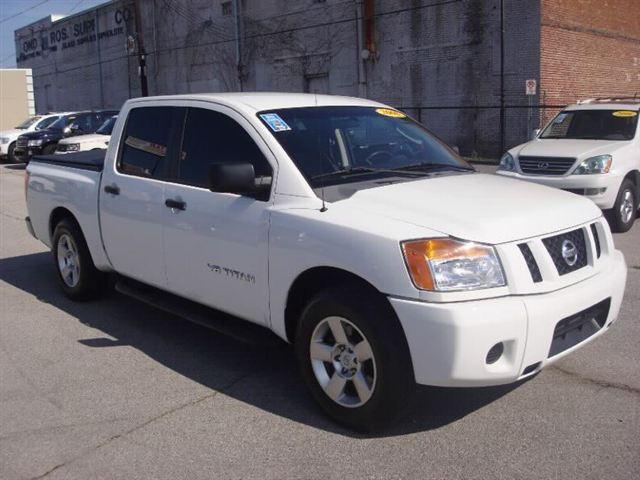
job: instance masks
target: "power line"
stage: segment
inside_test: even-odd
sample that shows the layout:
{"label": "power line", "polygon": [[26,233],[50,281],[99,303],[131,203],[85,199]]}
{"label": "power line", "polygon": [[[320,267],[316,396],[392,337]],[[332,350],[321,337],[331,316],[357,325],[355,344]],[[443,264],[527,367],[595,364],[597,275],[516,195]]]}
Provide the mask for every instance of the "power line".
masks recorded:
{"label": "power line", "polygon": [[38,3],[15,14],[9,16],[2,19],[0,19],[0,23],[4,23],[4,22],[17,17],[40,6],[52,0],[42,0],[42,1]]}
{"label": "power line", "polygon": [[86,0],[80,0],[68,11],[67,15],[69,15],[77,9],[81,4],[85,3]]}

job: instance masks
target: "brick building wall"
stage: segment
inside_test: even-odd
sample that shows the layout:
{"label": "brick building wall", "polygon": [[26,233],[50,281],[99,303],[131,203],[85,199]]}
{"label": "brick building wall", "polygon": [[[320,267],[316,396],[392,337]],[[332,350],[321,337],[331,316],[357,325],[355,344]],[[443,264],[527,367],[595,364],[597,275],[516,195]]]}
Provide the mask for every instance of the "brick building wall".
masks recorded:
{"label": "brick building wall", "polygon": [[[540,81],[541,103],[552,105],[562,105],[572,103],[579,99],[600,96],[624,96],[640,94],[640,0],[541,0],[541,76]],[[546,122],[556,113],[557,109],[545,109],[541,121]]]}

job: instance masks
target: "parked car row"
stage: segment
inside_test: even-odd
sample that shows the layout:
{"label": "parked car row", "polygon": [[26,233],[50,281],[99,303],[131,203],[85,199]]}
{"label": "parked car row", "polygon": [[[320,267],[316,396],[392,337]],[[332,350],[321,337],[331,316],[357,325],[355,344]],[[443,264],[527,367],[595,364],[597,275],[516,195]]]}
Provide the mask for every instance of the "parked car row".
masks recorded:
{"label": "parked car row", "polygon": [[[62,289],[71,299],[85,299],[102,293],[107,275],[114,277],[117,291],[184,317],[228,332],[244,320],[262,326],[294,345],[301,376],[319,405],[335,420],[357,429],[372,429],[389,420],[408,403],[415,384],[466,387],[506,384],[526,379],[608,331],[619,313],[626,281],[626,263],[599,208],[585,197],[496,175],[480,174],[450,148],[402,112],[371,100],[308,94],[238,93],[160,97],[127,100],[116,122],[107,151],[35,158],[27,168],[27,229],[51,249]],[[575,160],[586,170],[617,171],[617,151],[609,150],[615,162]],[[571,109],[542,136],[560,137],[569,116],[578,117]],[[624,142],[638,133],[624,124],[619,142]],[[605,144],[588,155],[605,155]],[[511,176],[524,176],[519,162]],[[522,147],[510,154],[516,163]],[[638,111],[625,104],[621,111]],[[616,119],[635,116],[609,114]]]}
{"label": "parked car row", "polygon": [[640,114],[640,97],[627,98],[606,98],[586,100],[566,107],[553,118],[545,128],[537,132],[533,140],[510,149],[501,159],[498,174],[562,189],[589,198],[605,212],[613,230],[617,232],[626,232],[632,227],[640,205],[640,130],[638,126]]}
{"label": "parked car row", "polygon": [[[63,112],[35,116],[28,119],[20,125],[16,129],[0,132],[0,156],[5,157],[11,162],[16,162],[28,163],[34,155],[61,153],[94,149],[106,149],[108,142],[108,137],[115,122],[114,117],[118,112],[114,110],[99,110],[95,111]],[[97,137],[87,135],[98,133]]]}

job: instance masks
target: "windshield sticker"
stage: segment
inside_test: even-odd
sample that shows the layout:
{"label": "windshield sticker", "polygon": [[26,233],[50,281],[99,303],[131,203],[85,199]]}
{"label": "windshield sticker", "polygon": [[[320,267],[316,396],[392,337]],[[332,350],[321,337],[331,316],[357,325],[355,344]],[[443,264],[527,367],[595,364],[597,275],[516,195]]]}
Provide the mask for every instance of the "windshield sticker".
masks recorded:
{"label": "windshield sticker", "polygon": [[560,113],[562,114],[558,114],[554,121],[554,123],[562,123],[565,119],[567,116],[567,114],[565,113]]}
{"label": "windshield sticker", "polygon": [[392,109],[384,108],[379,108],[375,110],[378,114],[385,116],[396,118],[406,118],[406,115],[403,113]]}
{"label": "windshield sticker", "polygon": [[292,129],[278,114],[272,113],[262,114],[260,116],[269,126],[274,132],[287,131]]}
{"label": "windshield sticker", "polygon": [[616,117],[623,118],[627,118],[634,117],[638,115],[638,112],[634,111],[629,111],[622,110],[620,111],[616,111],[612,112],[612,115]]}

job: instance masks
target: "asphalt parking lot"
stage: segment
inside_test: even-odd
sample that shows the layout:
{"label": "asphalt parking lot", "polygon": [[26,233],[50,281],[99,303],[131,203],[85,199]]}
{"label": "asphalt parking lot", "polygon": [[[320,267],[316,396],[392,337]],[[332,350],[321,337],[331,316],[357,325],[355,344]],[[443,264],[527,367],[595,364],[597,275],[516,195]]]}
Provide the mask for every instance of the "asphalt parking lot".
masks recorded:
{"label": "asphalt parking lot", "polygon": [[420,388],[410,413],[390,430],[366,437],[337,427],[320,412],[299,381],[291,350],[251,347],[114,293],[97,302],[77,304],[66,299],[59,290],[51,257],[43,245],[29,236],[24,225],[25,208],[22,167],[1,165],[0,178],[0,479],[202,478],[265,479],[312,478],[466,478],[582,478],[632,479],[640,475],[640,221],[631,232],[614,237],[618,248],[624,252],[630,271],[620,318],[606,335],[526,382],[512,386],[475,389]]}

